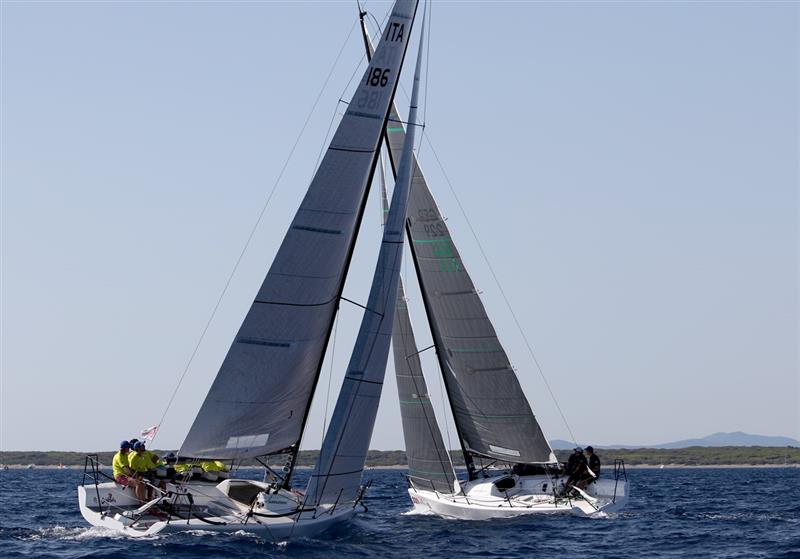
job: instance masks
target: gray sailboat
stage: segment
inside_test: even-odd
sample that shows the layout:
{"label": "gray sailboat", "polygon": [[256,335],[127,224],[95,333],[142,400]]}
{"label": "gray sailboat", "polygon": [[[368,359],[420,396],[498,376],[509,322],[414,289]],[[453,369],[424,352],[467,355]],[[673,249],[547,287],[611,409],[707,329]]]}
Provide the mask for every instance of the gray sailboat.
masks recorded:
{"label": "gray sailboat", "polygon": [[[362,500],[361,474],[375,421],[389,350],[402,254],[413,157],[414,128],[406,136],[400,152],[397,178],[369,297],[345,379],[316,466],[305,491],[293,487],[291,482],[303,433],[337,311],[389,115],[417,9],[417,0],[397,0],[378,46],[260,288],[180,450],[180,461],[191,464],[212,460],[240,463],[244,459],[258,459],[272,474],[262,482],[230,478],[218,483],[184,477],[165,480],[168,487],[148,503],[138,503],[131,488],[114,481],[102,482],[100,469],[93,467],[78,492],[81,511],[88,522],[136,537],[181,530],[252,531],[274,540],[314,535],[352,518]],[[410,114],[415,119],[422,48],[418,54]],[[285,466],[280,473],[267,466],[272,456],[285,457]]]}
{"label": "gray sailboat", "polygon": [[[415,157],[406,226],[415,269],[437,357],[467,471],[465,479],[459,482],[442,438],[424,378],[402,284],[398,297],[393,336],[394,360],[408,464],[409,494],[416,510],[467,519],[517,516],[521,514],[567,512],[581,515],[618,510],[627,502],[627,481],[622,464],[615,464],[613,476],[603,476],[587,485],[568,484],[534,414],[432,194]],[[387,146],[393,171],[401,156],[406,133],[397,110],[393,104],[386,130]],[[362,14],[361,23],[368,54],[373,50]]]}

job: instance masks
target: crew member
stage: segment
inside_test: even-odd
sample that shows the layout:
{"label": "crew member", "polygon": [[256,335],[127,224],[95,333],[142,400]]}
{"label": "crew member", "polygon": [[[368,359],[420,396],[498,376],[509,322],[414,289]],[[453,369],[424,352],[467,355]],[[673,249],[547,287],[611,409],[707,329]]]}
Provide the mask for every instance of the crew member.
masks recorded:
{"label": "crew member", "polygon": [[212,461],[203,461],[200,465],[204,472],[213,472],[228,471],[224,463],[218,460]]}
{"label": "crew member", "polygon": [[566,463],[565,469],[565,473],[568,477],[567,481],[565,485],[568,488],[576,484],[581,478],[587,474],[588,464],[581,447],[576,447]]}
{"label": "crew member", "polygon": [[[151,468],[151,464],[150,457],[145,448],[141,441],[134,444],[133,451],[128,454],[129,468],[133,471],[136,478],[145,489],[141,492],[145,494],[139,499],[143,501],[152,499],[153,491],[152,486],[145,485],[144,480],[149,478],[149,472]],[[146,496],[146,499],[142,498]]]}
{"label": "crew member", "polygon": [[146,457],[148,465],[147,476],[153,484],[158,481],[159,488],[163,491],[166,491],[166,482],[158,476],[157,471],[160,461],[160,457],[154,453],[146,449],[146,441],[142,440],[140,443],[140,452]]}
{"label": "crew member", "polygon": [[224,463],[218,460],[202,461],[200,465],[203,472],[202,474],[202,478],[208,481],[216,481],[221,478],[227,478],[227,469]]}
{"label": "crew member", "polygon": [[158,466],[159,460],[159,456],[152,452],[146,449],[146,441],[140,441],[140,452],[146,457],[149,464],[149,470],[153,470]]}
{"label": "crew member", "polygon": [[594,481],[600,477],[601,467],[601,461],[598,455],[594,453],[593,446],[586,446],[586,452],[588,456],[588,467],[590,471],[594,474],[593,479]]}
{"label": "crew member", "polygon": [[135,472],[130,465],[130,452],[131,446],[129,441],[121,441],[119,450],[114,456],[112,460],[112,465],[113,475],[116,482],[124,487],[131,487],[137,499],[143,502],[145,494],[145,487],[135,476]]}

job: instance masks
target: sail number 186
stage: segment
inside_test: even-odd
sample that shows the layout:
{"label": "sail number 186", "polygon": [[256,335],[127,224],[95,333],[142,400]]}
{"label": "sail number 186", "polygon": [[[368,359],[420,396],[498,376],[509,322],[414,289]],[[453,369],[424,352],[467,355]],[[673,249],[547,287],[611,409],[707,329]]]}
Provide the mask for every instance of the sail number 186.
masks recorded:
{"label": "sail number 186", "polygon": [[390,68],[379,68],[375,67],[371,73],[367,75],[366,85],[375,86],[385,87],[387,85]]}

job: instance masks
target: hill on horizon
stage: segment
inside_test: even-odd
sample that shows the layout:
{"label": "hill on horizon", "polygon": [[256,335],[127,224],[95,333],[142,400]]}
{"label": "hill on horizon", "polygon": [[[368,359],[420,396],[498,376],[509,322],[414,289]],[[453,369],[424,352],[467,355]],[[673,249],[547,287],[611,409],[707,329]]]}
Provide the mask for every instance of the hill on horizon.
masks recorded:
{"label": "hill on horizon", "polygon": [[[620,444],[592,445],[598,448],[615,449],[632,449],[645,448],[668,449],[677,449],[697,446],[702,447],[723,447],[730,446],[745,447],[749,446],[770,447],[800,446],[800,441],[789,437],[757,435],[738,431],[736,432],[717,432],[702,438],[688,439],[653,445],[626,445]],[[550,440],[551,447],[555,450],[572,449],[575,443],[559,439]]]}

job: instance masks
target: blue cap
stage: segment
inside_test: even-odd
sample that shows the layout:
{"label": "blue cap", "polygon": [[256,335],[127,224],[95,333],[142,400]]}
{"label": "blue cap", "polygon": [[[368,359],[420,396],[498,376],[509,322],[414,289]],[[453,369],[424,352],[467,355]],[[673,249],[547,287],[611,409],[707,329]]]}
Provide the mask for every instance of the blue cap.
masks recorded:
{"label": "blue cap", "polygon": [[133,449],[136,450],[140,449],[143,445],[144,446],[142,442],[137,442],[133,445]]}
{"label": "blue cap", "polygon": [[131,446],[129,442],[130,441],[125,440],[121,441],[119,446],[121,450],[122,449],[129,449],[132,447]]}

